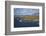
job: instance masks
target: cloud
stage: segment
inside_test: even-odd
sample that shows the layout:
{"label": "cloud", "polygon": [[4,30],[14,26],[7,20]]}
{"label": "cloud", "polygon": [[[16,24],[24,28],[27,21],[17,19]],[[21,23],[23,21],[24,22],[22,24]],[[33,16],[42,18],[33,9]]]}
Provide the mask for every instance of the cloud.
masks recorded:
{"label": "cloud", "polygon": [[[14,15],[32,15],[30,16],[34,15],[35,17],[37,15],[37,17],[39,13],[39,9],[35,9],[27,8],[17,8],[15,9],[14,10]],[[35,15],[35,14],[36,14],[36,15]]]}

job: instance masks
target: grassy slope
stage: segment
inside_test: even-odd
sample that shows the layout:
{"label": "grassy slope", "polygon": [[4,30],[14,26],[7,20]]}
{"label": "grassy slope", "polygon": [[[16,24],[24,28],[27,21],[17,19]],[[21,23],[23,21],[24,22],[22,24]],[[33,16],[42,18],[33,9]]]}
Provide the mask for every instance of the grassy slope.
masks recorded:
{"label": "grassy slope", "polygon": [[23,19],[39,19],[39,16],[23,16],[25,17],[20,17]]}

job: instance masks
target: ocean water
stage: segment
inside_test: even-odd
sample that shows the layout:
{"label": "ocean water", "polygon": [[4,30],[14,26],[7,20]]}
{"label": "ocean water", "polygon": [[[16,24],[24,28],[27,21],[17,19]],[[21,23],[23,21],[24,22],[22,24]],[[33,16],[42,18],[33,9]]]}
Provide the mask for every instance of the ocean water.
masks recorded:
{"label": "ocean water", "polygon": [[14,18],[14,28],[19,27],[39,27],[39,21],[31,21],[33,20],[29,21],[24,21],[20,19]]}

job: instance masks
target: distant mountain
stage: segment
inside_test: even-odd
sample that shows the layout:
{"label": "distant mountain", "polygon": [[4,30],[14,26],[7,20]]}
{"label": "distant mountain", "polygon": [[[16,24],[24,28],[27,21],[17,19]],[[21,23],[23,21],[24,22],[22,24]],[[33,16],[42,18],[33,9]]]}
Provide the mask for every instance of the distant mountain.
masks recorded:
{"label": "distant mountain", "polygon": [[39,13],[35,13],[31,15],[15,15],[15,17],[19,17],[28,16],[39,16]]}
{"label": "distant mountain", "polygon": [[35,13],[31,16],[39,16],[39,13]]}

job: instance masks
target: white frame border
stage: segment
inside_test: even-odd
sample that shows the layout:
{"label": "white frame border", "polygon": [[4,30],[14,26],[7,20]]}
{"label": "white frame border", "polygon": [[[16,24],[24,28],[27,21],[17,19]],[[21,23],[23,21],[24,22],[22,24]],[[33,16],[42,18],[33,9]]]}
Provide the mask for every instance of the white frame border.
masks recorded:
{"label": "white frame border", "polygon": [[[11,32],[20,31],[31,31],[38,30],[42,30],[42,6],[29,6],[17,5],[11,5]],[[13,9],[16,8],[31,8],[36,9],[40,9],[39,12],[40,13],[39,16],[40,19],[38,20],[40,21],[39,24],[41,26],[37,27],[26,27],[22,28],[24,27],[20,28],[14,28],[14,19],[13,21],[14,16],[14,12]]]}

